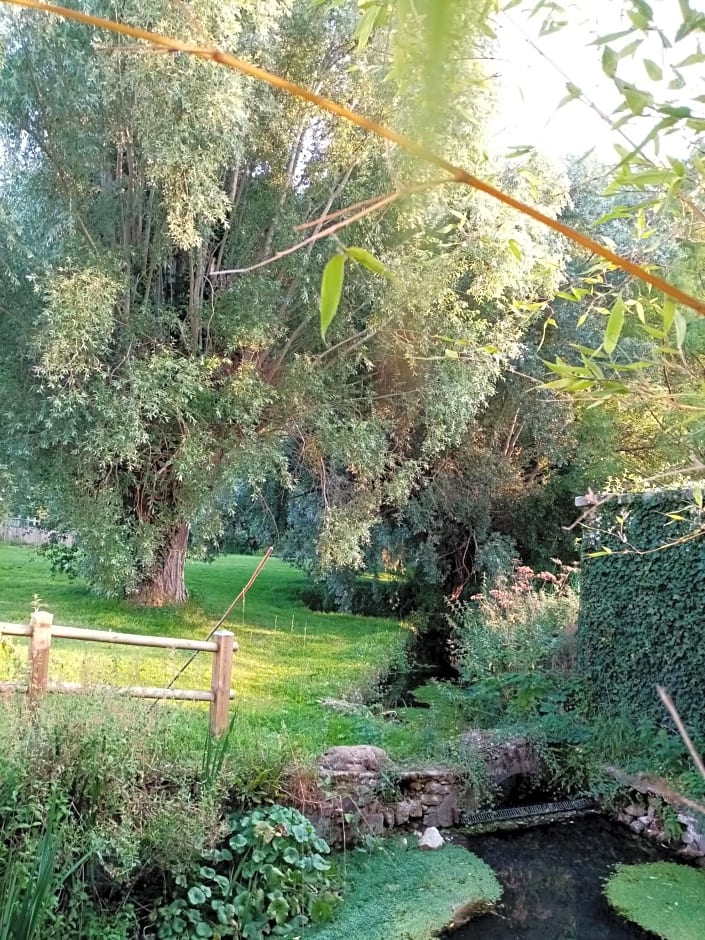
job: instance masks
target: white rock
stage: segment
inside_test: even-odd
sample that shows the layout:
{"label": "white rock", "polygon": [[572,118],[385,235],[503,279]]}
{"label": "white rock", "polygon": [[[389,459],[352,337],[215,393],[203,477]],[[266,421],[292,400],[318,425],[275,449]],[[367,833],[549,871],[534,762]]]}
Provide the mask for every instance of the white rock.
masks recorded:
{"label": "white rock", "polygon": [[436,827],[428,827],[420,838],[419,841],[419,848],[423,850],[436,850],[441,848],[445,841]]}

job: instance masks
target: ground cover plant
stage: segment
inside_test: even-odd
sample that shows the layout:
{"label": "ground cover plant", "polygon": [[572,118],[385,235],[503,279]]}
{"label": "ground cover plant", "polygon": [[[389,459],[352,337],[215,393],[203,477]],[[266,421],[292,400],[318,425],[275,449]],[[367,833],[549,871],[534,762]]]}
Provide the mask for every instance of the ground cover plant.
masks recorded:
{"label": "ground cover plant", "polygon": [[490,911],[501,895],[501,888],[491,869],[483,861],[460,847],[446,844],[440,852],[423,852],[403,839],[383,840],[371,853],[360,849],[348,856],[346,862],[347,889],[344,904],[328,924],[307,929],[303,935],[306,940],[386,940],[392,937],[408,940],[428,940],[448,925]]}
{"label": "ground cover plant", "polygon": [[703,934],[703,912],[705,908],[705,872],[680,864],[665,862],[658,862],[640,865],[619,865],[605,886],[605,894],[612,907],[624,917],[664,940],[700,940]]}
{"label": "ground cover plant", "polygon": [[329,919],[338,900],[336,879],[329,876],[332,865],[325,857],[330,851],[326,842],[318,836],[310,821],[293,808],[274,806],[228,817],[224,837],[218,846],[205,854],[202,864],[176,876],[172,890],[175,895],[170,902],[156,912],[157,940],[189,940],[201,937],[231,937],[255,940],[271,933],[288,933],[311,922],[318,923]]}

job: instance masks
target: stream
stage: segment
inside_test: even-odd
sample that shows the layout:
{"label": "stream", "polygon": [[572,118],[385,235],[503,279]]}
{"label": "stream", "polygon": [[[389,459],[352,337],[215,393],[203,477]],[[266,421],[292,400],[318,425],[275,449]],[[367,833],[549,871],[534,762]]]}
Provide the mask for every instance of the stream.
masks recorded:
{"label": "stream", "polygon": [[452,934],[453,940],[581,940],[644,940],[648,935],[639,928],[624,921],[612,912],[601,893],[601,886],[617,863],[647,862],[672,857],[662,850],[606,818],[595,815],[538,827],[473,836],[457,834],[453,841],[466,847],[487,862],[494,870],[504,889],[504,894],[497,913],[481,918]]}

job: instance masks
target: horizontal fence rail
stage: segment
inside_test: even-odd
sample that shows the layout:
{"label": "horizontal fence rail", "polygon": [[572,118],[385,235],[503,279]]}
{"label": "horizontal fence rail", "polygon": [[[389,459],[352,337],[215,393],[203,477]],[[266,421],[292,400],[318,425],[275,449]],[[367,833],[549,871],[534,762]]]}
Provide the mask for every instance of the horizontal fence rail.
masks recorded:
{"label": "horizontal fence rail", "polygon": [[229,719],[229,705],[235,694],[231,688],[233,653],[239,649],[232,632],[218,629],[211,640],[202,641],[183,638],[131,634],[54,625],[53,615],[45,611],[36,611],[27,625],[0,622],[0,640],[4,635],[29,638],[29,677],[26,683],[0,682],[0,692],[25,692],[33,703],[46,693],[77,694],[88,690],[81,683],[49,681],[49,666],[51,644],[53,639],[106,643],[142,647],[210,653],[213,657],[211,687],[209,691],[151,687],[128,687],[96,686],[91,688],[123,696],[161,700],[200,701],[210,702],[210,726],[213,734],[220,736],[227,730]]}

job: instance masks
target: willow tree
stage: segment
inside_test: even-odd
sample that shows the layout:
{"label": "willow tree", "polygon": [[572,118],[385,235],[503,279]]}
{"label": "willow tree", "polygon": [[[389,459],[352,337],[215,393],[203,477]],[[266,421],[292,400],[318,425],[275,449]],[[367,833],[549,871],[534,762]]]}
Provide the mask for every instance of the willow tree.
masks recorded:
{"label": "willow tree", "polygon": [[[362,244],[382,258],[396,277],[389,281],[359,266],[351,273],[341,307],[324,343],[318,324],[318,287],[324,266],[340,245],[315,241],[279,259],[279,252],[326,224],[315,220],[374,194],[430,182],[427,173],[380,142],[210,63],[158,51],[50,17],[3,12],[0,27],[0,115],[2,170],[0,229],[7,271],[0,288],[2,439],[16,477],[55,526],[77,534],[82,572],[100,589],[157,604],[185,599],[184,562],[191,523],[218,528],[216,495],[234,478],[255,480],[276,475],[288,486],[300,468],[317,476],[325,521],[317,552],[355,562],[381,508],[393,493],[414,487],[420,464],[464,433],[495,382],[501,358],[517,340],[516,314],[505,288],[517,267],[530,278],[547,268],[523,234],[474,196],[432,187],[343,232],[348,244]],[[135,24],[240,51],[292,79],[410,127],[422,117],[424,134],[480,172],[491,172],[481,149],[482,130],[491,102],[481,69],[483,13],[456,3],[447,56],[438,72],[413,67],[423,50],[410,39],[390,73],[384,36],[371,30],[362,44],[355,5],[198,0],[188,5],[162,0],[94,1],[89,8]],[[444,89],[452,108],[429,107],[429,88]],[[356,34],[359,54],[350,60]]]}

